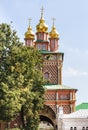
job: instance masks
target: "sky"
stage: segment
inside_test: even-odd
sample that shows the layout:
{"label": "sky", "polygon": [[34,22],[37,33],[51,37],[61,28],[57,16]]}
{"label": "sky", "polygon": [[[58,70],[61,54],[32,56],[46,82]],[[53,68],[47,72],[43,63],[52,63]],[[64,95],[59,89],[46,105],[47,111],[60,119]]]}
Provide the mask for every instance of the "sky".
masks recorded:
{"label": "sky", "polygon": [[16,30],[19,37],[22,42],[24,42],[24,34],[27,30],[29,24],[29,20],[27,19],[31,18],[31,25],[34,32],[36,32],[36,26],[39,22],[41,14],[41,8],[43,5],[44,9],[44,17],[45,21],[48,26],[48,31],[50,32],[51,31],[52,23],[52,18],[55,18],[55,25],[58,32],[60,36],[59,46],[59,50],[60,52],[64,52],[63,73],[62,72],[63,80],[63,84],[70,87],[74,88],[78,90],[76,94],[77,98],[76,104],[79,104],[83,102],[88,102],[88,0],[0,0],[0,23],[6,23],[10,24],[12,20],[12,28]]}

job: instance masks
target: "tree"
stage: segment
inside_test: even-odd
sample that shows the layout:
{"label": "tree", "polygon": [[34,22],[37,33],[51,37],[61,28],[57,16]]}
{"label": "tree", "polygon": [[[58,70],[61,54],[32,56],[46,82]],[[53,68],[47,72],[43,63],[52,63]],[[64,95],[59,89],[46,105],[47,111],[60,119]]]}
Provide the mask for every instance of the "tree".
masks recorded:
{"label": "tree", "polygon": [[34,129],[36,130],[38,128],[39,122],[39,116],[38,112],[40,111],[43,106],[44,98],[44,94],[45,90],[43,86],[44,82],[43,76],[41,71],[42,63],[42,59],[41,55],[37,49],[25,46],[21,43],[20,42],[15,31],[11,29],[10,25],[4,24],[5,23],[1,24],[0,25],[0,120],[7,121],[7,122],[11,121],[11,120],[16,114],[21,113],[22,125],[26,130],[28,129],[30,130]]}
{"label": "tree", "polygon": [[18,87],[18,89],[14,89],[16,88],[10,83],[14,81],[13,80],[12,75],[13,75],[11,71],[11,66],[12,62],[11,64],[10,52],[12,48],[16,45],[17,46],[21,45],[21,43],[20,43],[15,31],[12,31],[9,25],[5,24],[0,24],[0,120],[6,121],[10,121],[13,116],[16,114],[21,107],[21,104],[19,103],[17,98],[21,97],[20,96],[20,91]]}

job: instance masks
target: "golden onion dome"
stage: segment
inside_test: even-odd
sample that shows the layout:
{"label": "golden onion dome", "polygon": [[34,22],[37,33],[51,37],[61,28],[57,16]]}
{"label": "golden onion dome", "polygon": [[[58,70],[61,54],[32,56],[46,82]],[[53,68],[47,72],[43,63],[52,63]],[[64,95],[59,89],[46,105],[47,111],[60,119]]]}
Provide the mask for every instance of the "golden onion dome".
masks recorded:
{"label": "golden onion dome", "polygon": [[59,35],[57,31],[56,32],[56,28],[53,24],[51,32],[49,33],[49,37],[52,38],[59,38]]}
{"label": "golden onion dome", "polygon": [[46,34],[48,30],[48,26],[47,26],[43,17],[43,13],[44,9],[42,6],[41,11],[41,17],[39,23],[36,27],[37,32],[46,32]]}
{"label": "golden onion dome", "polygon": [[59,35],[54,24],[55,18],[51,19],[53,20],[53,24],[51,32],[49,33],[49,37],[52,38],[58,38],[59,40]]}
{"label": "golden onion dome", "polygon": [[42,18],[41,18],[39,23],[36,27],[37,32],[47,32],[48,28],[49,27],[45,24],[45,20]]}
{"label": "golden onion dome", "polygon": [[31,25],[30,27],[29,25],[28,30],[25,34],[25,38],[30,39],[34,39],[35,34],[34,33],[32,30]]}
{"label": "golden onion dome", "polygon": [[48,31],[48,27],[45,23],[45,20],[42,18],[41,18],[39,23],[36,27],[37,32],[47,32]]}

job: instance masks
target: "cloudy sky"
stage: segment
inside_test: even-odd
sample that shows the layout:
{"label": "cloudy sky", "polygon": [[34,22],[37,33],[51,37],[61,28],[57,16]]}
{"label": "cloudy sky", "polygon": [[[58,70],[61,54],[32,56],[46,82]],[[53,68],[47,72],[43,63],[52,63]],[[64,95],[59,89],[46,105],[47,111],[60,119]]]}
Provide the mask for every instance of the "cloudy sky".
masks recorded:
{"label": "cloudy sky", "polygon": [[24,34],[27,30],[28,24],[28,19],[30,18],[32,19],[31,24],[32,27],[34,32],[36,32],[36,26],[38,23],[40,18],[41,12],[41,8],[43,5],[44,9],[44,16],[46,23],[50,29],[48,29],[50,32],[52,24],[52,20],[53,16],[56,20],[55,21],[55,25],[60,36],[60,40],[59,45],[60,45],[59,50],[60,52],[64,52],[64,56],[63,73],[63,84],[74,88],[78,89],[77,96],[77,104],[81,103],[82,102],[88,102],[88,0],[0,0],[0,23],[6,22],[7,23],[11,23],[9,22],[13,21],[12,27],[16,30],[19,37],[20,37],[21,41],[24,41]]}

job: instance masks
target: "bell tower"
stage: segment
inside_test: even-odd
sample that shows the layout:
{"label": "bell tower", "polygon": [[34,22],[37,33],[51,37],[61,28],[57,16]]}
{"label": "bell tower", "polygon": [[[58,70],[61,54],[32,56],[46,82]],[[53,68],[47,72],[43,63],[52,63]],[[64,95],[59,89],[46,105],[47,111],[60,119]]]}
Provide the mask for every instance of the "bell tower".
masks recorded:
{"label": "bell tower", "polygon": [[[28,30],[25,34],[25,45],[28,46],[34,47],[39,50],[40,50],[40,54],[41,53],[44,60],[43,61],[43,65],[42,72],[44,76],[44,77],[48,82],[49,83],[45,85],[47,92],[46,90],[45,97],[45,105],[50,107],[55,113],[57,116],[58,114],[60,109],[63,108],[63,113],[70,113],[74,111],[75,109],[76,96],[76,92],[77,90],[73,88],[66,86],[62,84],[62,70],[64,57],[64,53],[59,51],[59,41],[60,37],[55,26],[55,20],[53,17],[53,22],[50,33],[49,31],[48,33],[48,27],[45,22],[44,16],[44,10],[42,7],[41,12],[41,16],[39,22],[36,26],[36,32],[35,36],[30,25],[30,21],[29,24]],[[36,40],[34,41],[35,38]],[[36,38],[35,37],[36,35]]]}
{"label": "bell tower", "polygon": [[36,32],[37,30],[36,35],[35,47],[39,50],[49,50],[49,46],[48,35],[48,26],[47,26],[43,17],[43,12],[44,10],[42,6],[41,13],[41,17],[39,23],[36,27]]}

